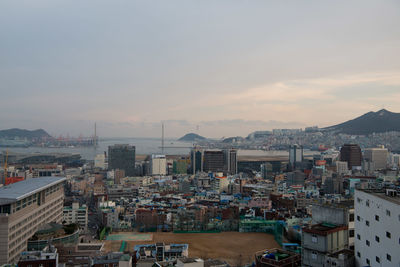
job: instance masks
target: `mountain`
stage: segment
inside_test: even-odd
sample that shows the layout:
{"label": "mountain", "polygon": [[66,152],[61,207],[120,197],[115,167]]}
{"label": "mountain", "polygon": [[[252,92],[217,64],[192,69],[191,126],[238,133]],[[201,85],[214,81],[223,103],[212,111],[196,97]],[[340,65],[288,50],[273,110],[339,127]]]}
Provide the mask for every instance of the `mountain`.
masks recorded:
{"label": "mountain", "polygon": [[52,138],[46,131],[42,129],[32,130],[33,131],[23,129],[13,128],[14,129],[0,130],[0,138],[8,139],[12,139],[16,138],[21,139],[26,139],[30,140],[37,139],[50,139]]}
{"label": "mountain", "polygon": [[182,137],[178,139],[178,141],[191,142],[199,140],[206,140],[206,138],[194,133],[189,133],[187,134]]}
{"label": "mountain", "polygon": [[393,131],[400,131],[400,113],[394,113],[384,109],[374,112],[369,112],[361,116],[343,123],[325,128],[323,130],[329,131],[333,131],[338,133],[342,133],[356,135],[366,135],[374,133],[379,133]]}

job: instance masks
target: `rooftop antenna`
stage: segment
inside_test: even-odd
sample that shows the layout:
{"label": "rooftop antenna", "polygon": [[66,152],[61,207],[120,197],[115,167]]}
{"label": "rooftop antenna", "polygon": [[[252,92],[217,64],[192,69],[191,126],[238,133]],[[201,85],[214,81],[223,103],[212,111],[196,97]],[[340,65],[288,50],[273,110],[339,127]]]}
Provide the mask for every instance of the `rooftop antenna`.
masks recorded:
{"label": "rooftop antenna", "polygon": [[162,133],[161,142],[161,146],[162,154],[164,154],[164,122],[162,122]]}

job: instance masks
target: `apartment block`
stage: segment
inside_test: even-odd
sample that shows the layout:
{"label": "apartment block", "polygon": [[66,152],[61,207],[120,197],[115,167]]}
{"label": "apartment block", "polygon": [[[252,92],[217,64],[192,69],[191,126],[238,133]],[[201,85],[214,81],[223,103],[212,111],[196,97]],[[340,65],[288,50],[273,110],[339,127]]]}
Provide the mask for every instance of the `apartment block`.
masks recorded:
{"label": "apartment block", "polygon": [[85,204],[81,206],[76,202],[75,202],[69,207],[64,207],[63,212],[63,222],[64,220],[66,224],[78,224],[80,228],[86,231],[87,230],[88,220],[88,209],[86,205]]}
{"label": "apartment block", "polygon": [[398,191],[391,189],[355,189],[355,227],[356,233],[355,244],[356,266],[400,266],[400,195]]}
{"label": "apartment block", "polygon": [[326,263],[328,255],[339,251],[348,248],[348,226],[344,225],[338,225],[326,223],[320,223],[308,227],[304,227],[302,233],[302,265],[305,266],[319,267],[324,265]]}
{"label": "apartment block", "polygon": [[63,184],[66,179],[62,177],[42,177],[26,180],[0,188],[0,264],[13,263],[17,263],[20,257],[20,253],[27,250],[27,242],[29,238],[33,236],[40,226],[52,222],[62,223],[63,217],[64,185]]}

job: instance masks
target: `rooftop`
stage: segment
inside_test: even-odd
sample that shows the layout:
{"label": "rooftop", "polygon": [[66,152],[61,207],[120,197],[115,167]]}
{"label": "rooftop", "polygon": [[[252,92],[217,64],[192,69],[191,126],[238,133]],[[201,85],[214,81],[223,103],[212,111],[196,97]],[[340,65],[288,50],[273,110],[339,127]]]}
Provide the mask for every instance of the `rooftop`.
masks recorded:
{"label": "rooftop", "polygon": [[40,178],[33,178],[29,179],[5,186],[0,188],[0,205],[9,204],[45,189],[62,182],[67,179],[64,177],[42,177]]}
{"label": "rooftop", "polygon": [[354,251],[352,250],[347,249],[343,249],[343,250],[338,251],[334,253],[327,255],[330,257],[335,258],[339,258],[339,255],[345,255],[346,258],[349,258],[354,257]]}
{"label": "rooftop", "polygon": [[202,260],[194,258],[180,258],[179,260],[183,263],[193,263],[197,262],[202,261]]}
{"label": "rooftop", "polygon": [[[400,192],[395,190],[395,189],[356,189],[358,190],[367,193],[385,200],[396,204],[399,205],[400,205]],[[388,193],[387,190],[388,190],[394,193],[392,194]]]}
{"label": "rooftop", "polygon": [[316,224],[306,227],[303,228],[303,232],[315,234],[325,236],[332,233],[337,232],[348,229],[348,227],[344,225],[338,225],[327,223],[318,223],[320,224]]}

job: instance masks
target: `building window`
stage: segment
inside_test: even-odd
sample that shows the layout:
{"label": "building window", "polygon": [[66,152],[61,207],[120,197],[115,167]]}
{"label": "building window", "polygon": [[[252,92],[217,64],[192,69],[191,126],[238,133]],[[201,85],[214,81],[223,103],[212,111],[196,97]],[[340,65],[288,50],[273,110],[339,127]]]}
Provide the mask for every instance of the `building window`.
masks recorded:
{"label": "building window", "polygon": [[359,198],[357,198],[357,202],[360,203],[361,203],[361,199]]}
{"label": "building window", "polygon": [[370,265],[370,261],[367,257],[366,261],[367,265]]}
{"label": "building window", "polygon": [[386,236],[387,238],[391,238],[391,233],[390,232],[386,232]]}
{"label": "building window", "polygon": [[369,246],[370,246],[370,241],[368,240],[366,240],[366,245]]}
{"label": "building window", "polygon": [[366,200],[366,206],[369,207],[370,205],[369,204],[369,200]]}
{"label": "building window", "polygon": [[360,252],[357,252],[357,257],[361,257],[361,256]]}
{"label": "building window", "polygon": [[375,215],[375,220],[378,221],[379,221],[379,216],[377,215]]}
{"label": "building window", "polygon": [[377,255],[376,257],[376,262],[379,263],[380,263],[380,259]]}
{"label": "building window", "polygon": [[357,221],[360,221],[360,216],[357,216]]}
{"label": "building window", "polygon": [[317,258],[317,253],[316,252],[312,252],[311,255],[313,260],[316,260]]}
{"label": "building window", "polygon": [[376,243],[377,241],[379,243],[380,242],[380,238],[377,236],[375,236]]}
{"label": "building window", "polygon": [[387,216],[391,216],[391,214],[390,210],[386,210],[386,214]]}
{"label": "building window", "polygon": [[369,226],[370,224],[368,220],[366,220],[366,225]]}
{"label": "building window", "polygon": [[[354,221],[354,213],[350,213],[352,214],[349,214],[349,221],[352,222]],[[399,219],[400,221],[400,217],[399,215]]]}
{"label": "building window", "polygon": [[360,234],[357,234],[357,239],[361,240],[361,238]]}
{"label": "building window", "polygon": [[317,243],[318,242],[318,238],[317,235],[312,235],[312,241],[313,243]]}
{"label": "building window", "polygon": [[391,255],[390,254],[386,254],[386,257],[388,261],[391,261]]}
{"label": "building window", "polygon": [[353,229],[349,231],[349,237],[354,237],[354,230]]}

